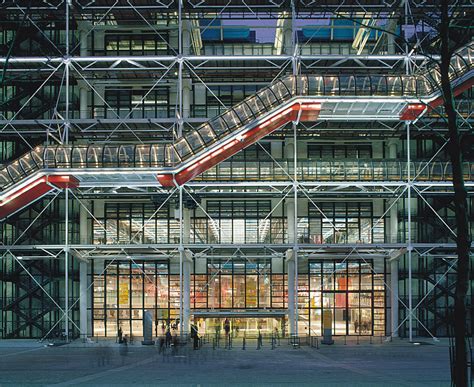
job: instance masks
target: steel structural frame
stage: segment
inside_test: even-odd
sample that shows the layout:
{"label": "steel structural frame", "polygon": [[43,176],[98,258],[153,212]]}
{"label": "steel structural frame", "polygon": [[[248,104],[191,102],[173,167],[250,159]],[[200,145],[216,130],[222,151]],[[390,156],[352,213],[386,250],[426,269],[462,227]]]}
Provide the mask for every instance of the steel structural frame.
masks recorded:
{"label": "steel structural frame", "polygon": [[[297,175],[289,176],[288,182],[274,182],[273,187],[290,187],[293,193],[295,219],[294,230],[295,239],[293,244],[223,245],[203,245],[185,244],[181,226],[179,244],[135,245],[103,245],[72,245],[68,239],[68,217],[69,189],[65,189],[66,207],[65,216],[66,232],[64,245],[48,246],[0,245],[0,250],[13,255],[13,251],[40,251],[55,258],[62,254],[66,263],[70,254],[83,259],[95,259],[95,255],[87,256],[98,250],[103,254],[112,250],[122,252],[118,256],[131,257],[135,250],[145,249],[161,257],[169,257],[178,253],[180,258],[180,286],[182,290],[182,271],[183,255],[186,248],[198,254],[207,254],[209,249],[239,251],[262,249],[280,255],[287,249],[294,249],[296,261],[299,255],[308,256],[317,252],[337,249],[346,250],[351,249],[360,255],[360,251],[388,251],[392,249],[406,249],[408,253],[409,273],[409,305],[405,306],[408,312],[410,341],[413,333],[412,320],[414,311],[418,306],[412,307],[411,272],[412,251],[418,251],[425,254],[434,250],[451,251],[455,249],[455,244],[419,243],[413,241],[410,222],[412,193],[422,198],[429,188],[450,187],[449,183],[417,182],[415,177],[411,177],[409,171],[407,181],[398,183],[388,182],[320,182],[314,183],[299,181]],[[393,195],[393,190],[404,186],[403,199],[408,199],[408,243],[393,244],[343,245],[307,246],[298,242],[297,237],[298,209],[298,198],[308,194],[309,190],[320,186],[330,186],[343,188],[356,187],[376,187],[386,191],[387,195]],[[121,56],[117,57],[69,56],[70,23],[70,2],[66,1],[61,4],[64,8],[66,16],[66,55],[62,57],[45,58],[37,57],[0,59],[0,63],[24,65],[45,65],[50,68],[53,63],[57,71],[60,67],[64,68],[66,89],[65,116],[57,121],[62,128],[59,132],[60,141],[65,143],[69,141],[72,120],[69,113],[70,98],[68,85],[71,69],[83,68],[98,63],[111,65],[102,69],[110,72],[112,63],[132,61],[139,63],[155,62],[161,70],[166,64],[178,65],[179,70],[177,79],[179,98],[178,106],[179,118],[170,119],[167,123],[172,124],[180,133],[185,123],[193,121],[182,118],[183,104],[182,98],[183,84],[183,67],[187,65],[195,69],[200,67],[208,61],[262,61],[274,66],[277,61],[281,69],[291,63],[293,74],[297,74],[301,66],[318,67],[321,59],[336,62],[355,60],[359,64],[365,61],[376,61],[380,67],[389,70],[403,61],[408,73],[415,62],[427,60],[425,55],[413,55],[407,48],[404,54],[387,56],[371,55],[354,56],[350,55],[300,55],[296,49],[294,22],[292,25],[292,55],[248,56],[202,56],[188,55],[183,52],[183,24],[178,22],[178,54],[173,56],[131,57]],[[195,187],[203,189],[212,187],[213,183],[199,182],[191,182],[178,190],[179,198],[179,223],[183,225],[183,190],[190,190]],[[68,265],[65,264],[65,289],[66,301],[63,310],[63,318],[70,321],[69,312],[74,305],[68,306]],[[296,146],[298,139],[297,123],[294,122],[292,135],[294,150],[294,163],[298,160]],[[14,120],[2,120],[0,124],[4,126],[2,131],[8,127],[21,136]],[[224,184],[229,187],[248,186],[258,187],[269,183],[230,183]],[[182,20],[183,0],[178,0],[178,18]],[[180,291],[180,317],[183,312],[183,295]],[[296,269],[295,274],[295,294],[297,298],[298,273]],[[411,137],[408,123],[406,140],[408,148]],[[407,170],[410,171],[410,152],[407,151]],[[405,16],[408,20],[408,0],[405,4]],[[57,122],[45,120],[44,125],[48,126]],[[169,199],[178,192],[174,190],[168,193]],[[140,66],[132,66],[129,70],[137,70]],[[292,7],[292,20],[295,16],[295,9]],[[101,7],[105,12],[112,7]],[[111,184],[110,187],[117,188],[118,184]],[[69,324],[65,324],[66,332],[69,328]],[[87,196],[87,192],[82,191],[83,195]],[[467,186],[473,186],[471,181]],[[74,200],[79,200],[74,194]]]}

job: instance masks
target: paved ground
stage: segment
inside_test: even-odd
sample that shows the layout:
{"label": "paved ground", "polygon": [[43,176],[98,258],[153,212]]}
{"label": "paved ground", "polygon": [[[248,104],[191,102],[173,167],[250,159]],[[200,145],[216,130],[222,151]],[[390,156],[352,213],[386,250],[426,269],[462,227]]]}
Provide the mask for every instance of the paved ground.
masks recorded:
{"label": "paved ground", "polygon": [[213,349],[212,344],[206,344],[201,350],[195,351],[185,346],[175,353],[170,350],[163,354],[158,353],[158,347],[145,347],[138,344],[129,345],[126,350],[114,343],[96,343],[86,346],[79,344],[50,347],[31,341],[0,341],[0,386],[13,385],[54,385],[58,386],[75,385],[190,385],[198,386],[215,385],[273,385],[372,386],[449,386],[449,360],[447,341],[442,341],[435,344],[415,345],[399,340],[388,343],[350,342],[345,345],[342,340],[331,346],[322,346],[318,349],[304,346],[296,350],[283,342],[273,350],[266,340],[261,350],[256,350],[256,341],[247,341],[246,350],[242,350],[241,342],[231,350],[220,348]]}

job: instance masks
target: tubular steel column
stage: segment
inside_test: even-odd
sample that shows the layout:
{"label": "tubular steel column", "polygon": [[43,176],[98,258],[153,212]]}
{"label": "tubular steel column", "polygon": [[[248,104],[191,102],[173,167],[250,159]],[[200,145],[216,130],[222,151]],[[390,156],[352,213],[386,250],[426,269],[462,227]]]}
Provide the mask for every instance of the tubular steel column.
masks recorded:
{"label": "tubular steel column", "polygon": [[[81,260],[79,263],[79,296],[80,294],[79,305],[80,335],[82,340],[86,340],[89,332],[88,327],[87,305],[88,301],[87,295],[88,287],[88,262]],[[80,207],[80,223],[79,221],[80,244],[86,245],[89,241],[88,218],[88,201],[83,201]]]}
{"label": "tubular steel column", "polygon": [[[391,337],[398,337],[399,315],[399,290],[398,283],[399,279],[398,272],[398,266],[399,258],[390,260],[390,291],[391,299],[390,297],[391,317]],[[389,243],[397,243],[398,239],[398,224],[397,199],[393,199],[396,201],[391,203],[389,213]],[[391,141],[388,145],[389,160],[395,160],[397,157],[397,145],[395,141]]]}
{"label": "tubular steel column", "polygon": [[[399,258],[390,260],[390,282],[391,296],[390,300],[391,304],[391,333],[392,337],[398,337],[399,313],[399,307],[398,270],[398,266]],[[389,229],[390,231],[389,239],[390,243],[397,243],[398,228],[398,224],[397,205],[392,203],[393,204],[389,211],[390,225]]]}
{"label": "tubular steel column", "polygon": [[[66,342],[69,342],[69,266],[69,189],[65,187],[65,243],[64,247],[65,257],[64,264],[65,276],[65,286],[64,290],[65,296],[65,330]],[[66,12],[65,35],[65,91],[65,112],[64,135],[63,142],[68,145],[69,135],[69,73],[70,58],[69,45],[69,12],[70,0],[65,1]]]}
{"label": "tubular steel column", "polygon": [[178,137],[182,136],[183,132],[183,46],[183,41],[182,36],[183,32],[182,21],[182,0],[179,0],[178,5],[178,110],[179,114],[178,121]]}
{"label": "tubular steel column", "polygon": [[407,228],[408,233],[407,238],[408,266],[408,302],[409,316],[408,320],[409,324],[409,340],[412,341],[413,337],[412,299],[412,241],[411,218],[411,189],[412,185],[411,176],[410,164],[411,160],[410,151],[410,124],[408,123],[406,124],[407,132],[407,184],[408,182],[407,198],[408,202],[407,207],[408,214],[407,219],[408,223]]}
{"label": "tubular steel column", "polygon": [[80,298],[79,302],[80,336],[83,341],[87,340],[88,334],[88,326],[87,305],[88,271],[88,263],[85,261],[79,261],[79,293]]}
{"label": "tubular steel column", "polygon": [[[294,170],[293,184],[294,196],[294,244],[293,248],[294,254],[294,266],[295,274],[294,287],[295,285],[294,295],[295,299],[294,304],[295,309],[294,314],[295,318],[294,319],[294,332],[295,336],[298,336],[298,284],[298,241],[298,178],[297,167],[298,163],[297,140],[297,122],[292,122],[293,130],[293,142],[294,152],[293,156]],[[295,11],[294,1],[292,0],[291,5],[291,11],[292,49],[292,71],[295,78],[298,74],[298,59],[299,57],[296,52],[296,39],[295,20],[296,16]]]}
{"label": "tubular steel column", "polygon": [[295,288],[296,290],[295,282],[295,263],[294,250],[289,248],[286,252],[287,277],[288,279],[287,283],[288,289],[288,316],[289,336],[295,334],[295,329],[294,331],[295,323]]}
{"label": "tubular steel column", "polygon": [[294,220],[293,224],[294,230],[293,229],[294,237],[293,245],[294,257],[294,273],[295,277],[294,284],[295,288],[294,295],[295,298],[294,303],[295,312],[294,313],[295,318],[294,319],[295,322],[294,331],[295,336],[298,336],[298,213],[298,195],[297,172],[297,131],[296,123],[293,123],[294,133],[294,181],[293,185],[294,197]]}
{"label": "tubular steel column", "polygon": [[64,263],[65,273],[65,290],[64,288],[65,296],[65,316],[63,316],[65,319],[65,329],[66,341],[69,342],[69,288],[68,284],[69,278],[69,221],[69,190],[67,187],[65,190],[65,243],[64,247],[65,257]]}
{"label": "tubular steel column", "polygon": [[183,333],[187,334],[189,333],[190,313],[190,304],[191,282],[192,253],[188,250],[183,253],[183,316]]}
{"label": "tubular steel column", "polygon": [[179,309],[180,307],[179,314],[180,338],[183,336],[184,323],[183,325],[183,300],[184,302],[183,295],[183,268],[184,254],[183,237],[184,233],[183,226],[183,192],[182,194],[183,189],[181,185],[179,188],[179,223],[180,227],[179,248],[179,280],[180,286]]}
{"label": "tubular steel column", "polygon": [[[413,310],[412,293],[412,241],[411,218],[411,190],[412,186],[410,164],[411,160],[410,149],[410,123],[406,122],[407,152],[407,183],[408,187],[407,192],[407,209],[408,213],[407,218],[408,225],[407,226],[407,237],[408,277],[408,310],[409,314],[408,318],[409,326],[409,341],[412,341],[413,337],[413,321],[412,314]],[[405,45],[405,64],[406,68],[405,70],[407,75],[410,73],[409,52],[408,42]],[[408,26],[409,5],[408,0],[404,0],[405,26]],[[406,43],[408,41],[408,35],[406,30],[404,35]]]}
{"label": "tubular steel column", "polygon": [[391,272],[390,273],[391,279],[390,283],[391,289],[391,337],[398,337],[398,329],[399,321],[398,314],[399,316],[398,300],[399,296],[398,285],[398,258],[390,261],[390,268]]}
{"label": "tubular steel column", "polygon": [[[178,137],[183,135],[183,82],[182,78],[183,64],[183,60],[182,35],[183,31],[182,26],[182,0],[178,0],[178,5],[178,116]],[[179,321],[180,329],[180,337],[183,337],[184,326],[183,317],[184,317],[183,310],[183,292],[184,288],[183,283],[183,266],[184,256],[183,237],[184,233],[183,226],[183,189],[181,185],[179,188],[179,222],[180,226],[179,249],[179,265],[180,301],[179,305],[180,307]]]}
{"label": "tubular steel column", "polygon": [[192,253],[188,250],[184,250],[184,244],[189,244],[190,240],[190,210],[183,205],[182,206],[182,222],[181,229],[183,233],[182,239],[183,243],[183,287],[182,285],[183,293],[183,327],[184,333],[189,334],[190,310],[191,277],[192,259]]}

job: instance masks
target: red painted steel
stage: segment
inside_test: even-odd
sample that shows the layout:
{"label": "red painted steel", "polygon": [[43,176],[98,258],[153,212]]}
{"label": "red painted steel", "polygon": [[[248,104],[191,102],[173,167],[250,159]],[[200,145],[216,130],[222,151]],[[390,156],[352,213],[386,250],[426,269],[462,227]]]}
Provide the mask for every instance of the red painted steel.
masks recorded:
{"label": "red painted steel", "polygon": [[[430,111],[440,106],[443,102],[443,97],[441,96],[430,102],[428,105],[418,104],[410,104],[406,106],[403,110],[400,115],[400,120],[405,121],[411,121],[415,120],[423,113],[426,107]],[[453,95],[457,96],[474,86],[474,78],[472,78],[454,88],[453,91]]]}
{"label": "red painted steel", "polygon": [[222,146],[189,166],[173,175],[172,173],[158,175],[157,178],[161,185],[167,187],[184,184],[200,174],[237,153],[241,150],[253,144],[265,136],[287,123],[296,120],[300,111],[300,121],[316,120],[321,109],[321,105],[316,103],[295,103],[281,113],[271,115],[267,120],[244,133],[240,136],[222,144]]}
{"label": "red painted steel", "polygon": [[418,118],[423,112],[426,108],[426,106],[422,104],[408,104],[401,113],[400,118],[400,120],[405,121],[412,121]]}
{"label": "red painted steel", "polygon": [[72,176],[62,175],[60,176],[43,176],[22,187],[12,191],[10,194],[0,201],[0,219],[3,219],[23,208],[34,202],[42,197],[56,188],[62,189],[67,188],[75,188],[79,186],[79,181]]}

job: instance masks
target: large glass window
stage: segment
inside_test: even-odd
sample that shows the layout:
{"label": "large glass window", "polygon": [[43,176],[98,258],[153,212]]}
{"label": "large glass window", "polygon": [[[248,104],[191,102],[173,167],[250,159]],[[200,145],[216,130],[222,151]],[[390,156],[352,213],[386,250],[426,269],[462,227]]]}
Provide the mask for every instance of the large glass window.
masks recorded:
{"label": "large glass window", "polygon": [[117,118],[117,117],[126,118],[167,118],[169,115],[169,104],[168,89],[165,87],[156,87],[151,91],[146,88],[141,89],[131,88],[109,89],[105,90],[105,96],[106,106],[102,100],[96,100],[93,95],[94,117]]}
{"label": "large glass window", "polygon": [[310,261],[309,266],[309,305],[305,303],[300,303],[299,307],[309,311],[301,310],[302,314],[308,314],[310,331],[312,335],[322,335],[322,327],[324,313],[331,315],[333,334],[338,335],[383,335],[385,331],[385,315],[384,270],[374,270],[374,263],[370,260],[358,260],[349,259],[340,261]]}
{"label": "large glass window", "polygon": [[195,102],[192,107],[193,116],[198,117],[213,117],[222,113],[227,110],[223,105],[223,104],[228,107],[235,105],[240,102],[245,98],[256,93],[261,86],[255,85],[210,85],[209,88],[205,88],[201,85],[193,85],[193,99]]}
{"label": "large glass window", "polygon": [[249,309],[281,308],[285,307],[284,274],[272,274],[270,261],[245,262],[240,260],[225,262],[207,262],[207,277],[202,275],[195,275],[192,287],[192,308],[221,309]]}
{"label": "large glass window", "polygon": [[161,31],[160,34],[118,34],[116,33],[105,36],[105,49],[108,54],[113,55],[165,55],[169,53],[169,48],[168,41],[169,39],[167,31]]}
{"label": "large glass window", "polygon": [[176,315],[175,311],[170,312],[170,308],[176,308],[176,304],[171,302],[173,298],[169,296],[171,292],[176,291],[176,286],[172,286],[169,274],[168,263],[159,262],[125,261],[117,261],[115,262],[105,262],[105,268],[92,265],[93,274],[92,279],[93,283],[92,302],[93,335],[98,336],[116,337],[119,327],[126,335],[142,336],[143,332],[142,318],[144,310],[151,311],[155,324],[156,333],[161,333],[160,327],[169,323],[170,316]]}
{"label": "large glass window", "polygon": [[371,202],[323,202],[315,205],[312,203],[308,203],[308,235],[300,234],[299,237],[308,243],[315,243],[319,244],[324,243],[361,243],[384,242],[384,220],[373,215],[373,208]]}
{"label": "large glass window", "polygon": [[130,243],[175,243],[179,238],[179,223],[172,213],[173,209],[168,206],[164,206],[158,211],[159,205],[155,205],[150,203],[106,203],[104,210],[105,218],[96,218],[93,225],[94,244],[101,244],[105,243],[112,244],[121,243],[125,244]]}
{"label": "large glass window", "polygon": [[246,243],[283,242],[285,234],[284,228],[284,219],[280,217],[269,216],[271,209],[271,201],[267,200],[257,201],[244,200],[238,201],[207,201],[207,213],[210,217],[194,218],[194,235],[196,239],[202,240],[206,240],[210,243]]}
{"label": "large glass window", "polygon": [[344,159],[365,159],[367,160],[372,158],[372,145],[370,144],[359,143],[343,144],[319,143],[307,143],[308,159],[333,159],[337,160]]}

